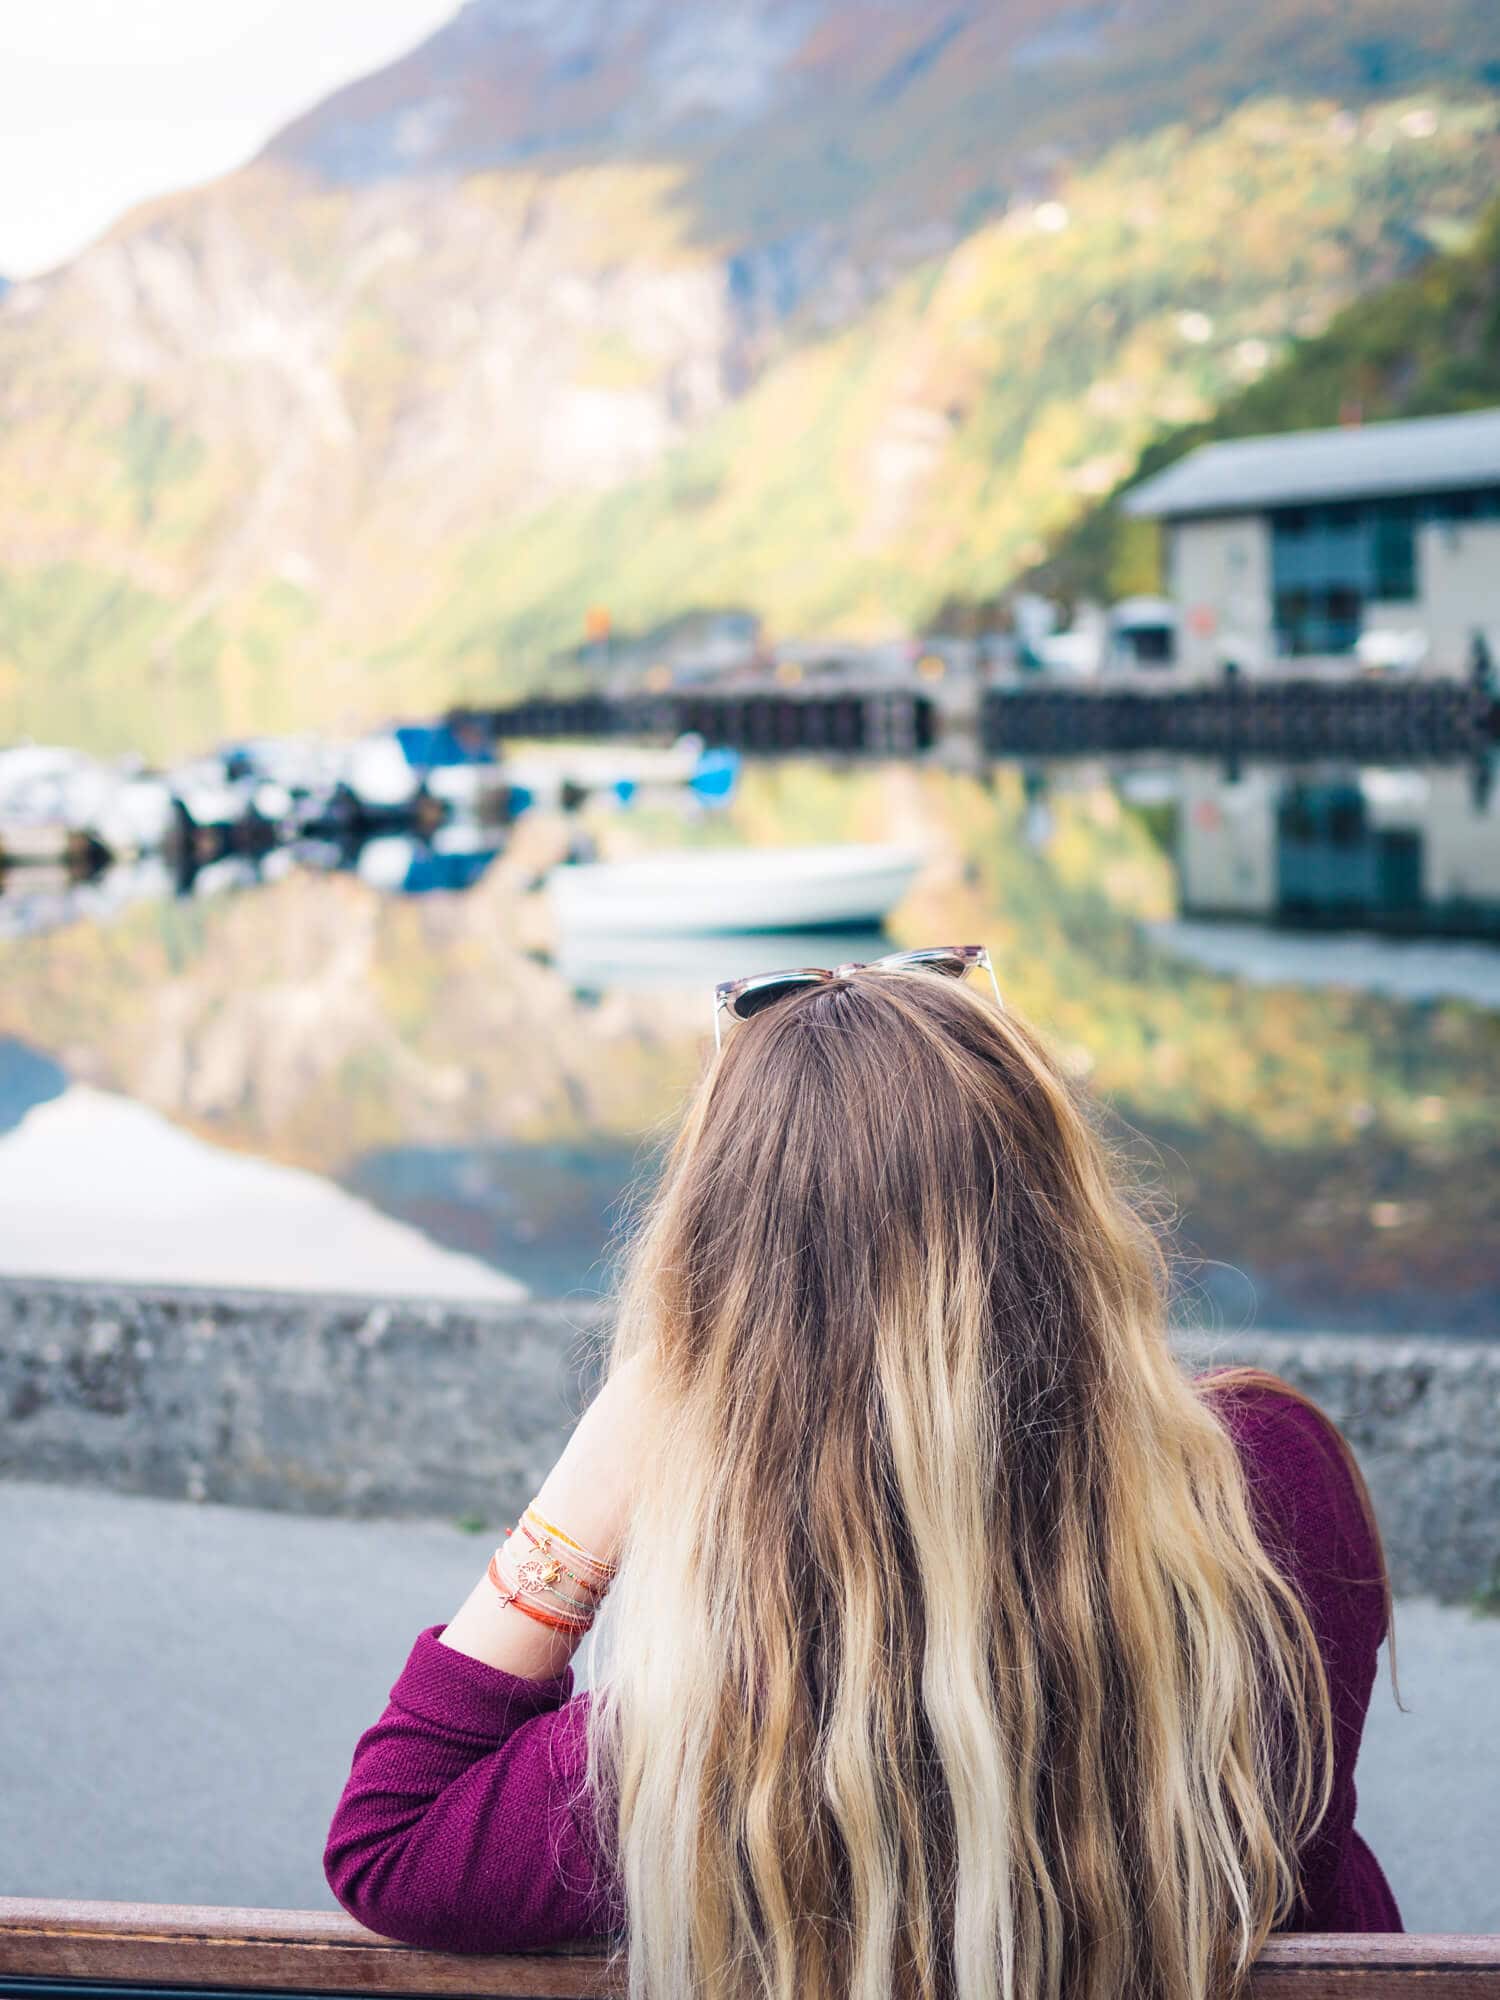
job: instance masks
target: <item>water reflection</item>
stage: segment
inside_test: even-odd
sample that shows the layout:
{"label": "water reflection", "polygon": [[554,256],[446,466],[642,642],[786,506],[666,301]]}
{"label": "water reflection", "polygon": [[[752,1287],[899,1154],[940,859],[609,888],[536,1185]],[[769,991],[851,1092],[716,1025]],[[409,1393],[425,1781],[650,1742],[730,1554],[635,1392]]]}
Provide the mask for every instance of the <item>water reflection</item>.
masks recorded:
{"label": "water reflection", "polygon": [[[1488,926],[1500,877],[1500,820],[1471,772],[1278,771],[1159,761],[1125,770],[1079,762],[968,777],[916,765],[837,769],[808,762],[753,768],[719,818],[686,819],[661,800],[629,815],[599,802],[578,819],[537,809],[444,876],[438,845],[386,847],[369,863],[337,850],[252,863],[253,892],[120,903],[68,926],[0,940],[0,1029],[63,1070],[71,1082],[134,1099],[202,1141],[322,1175],[445,1247],[549,1292],[599,1289],[621,1199],[706,1056],[715,979],[779,966],[875,956],[892,946],[974,939],[992,947],[1006,992],[1094,1087],[1139,1170],[1178,1209],[1190,1309],[1269,1324],[1487,1333],[1497,1331],[1497,1018],[1482,989],[1430,980],[1408,997],[1364,987],[1333,941],[1311,934],[1292,890],[1316,880],[1323,923],[1358,924],[1369,909],[1435,912],[1434,931]],[[614,941],[556,935],[541,883],[581,829],[607,859],[660,847],[897,841],[921,851],[924,867],[882,934]],[[1379,942],[1377,956],[1462,950],[1492,968],[1500,952],[1416,936]],[[1189,957],[1192,933],[1241,941],[1235,975]],[[1327,960],[1290,971],[1270,954],[1290,942]]]}
{"label": "water reflection", "polygon": [[466,891],[476,884],[500,852],[500,842],[482,828],[460,826],[442,829],[427,842],[405,834],[380,836],[365,842],[340,862],[353,867],[363,880],[378,888],[410,895]]}
{"label": "water reflection", "polygon": [[593,1297],[608,1290],[632,1197],[648,1188],[657,1151],[648,1140],[638,1145],[601,1137],[588,1143],[486,1144],[379,1149],[360,1158],[345,1176],[345,1185],[361,1198],[420,1227],[433,1242],[496,1266],[539,1297]]}
{"label": "water reflection", "polygon": [[702,997],[707,1022],[715,985],[723,980],[806,966],[827,966],[872,959],[891,949],[884,929],[860,928],[826,932],[800,931],[674,936],[584,936],[572,931],[559,931],[549,959],[566,983],[579,995],[602,995],[611,991],[697,991]]}
{"label": "water reflection", "polygon": [[1206,765],[1185,765],[1181,779],[1177,848],[1182,913],[1186,918],[1236,916],[1311,929],[1363,929],[1401,935],[1441,935],[1500,940],[1500,820],[1487,763],[1475,769],[1340,769],[1289,772],[1254,767],[1231,775]]}
{"label": "water reflection", "polygon": [[81,879],[62,869],[29,868],[0,877],[0,938],[30,935],[80,922],[108,923],[135,903],[168,900],[206,900],[279,881],[292,872],[353,873],[380,890],[410,894],[463,891],[474,886],[502,848],[495,829],[460,823],[444,827],[425,838],[406,832],[332,838],[310,838],[259,853],[231,853],[206,861],[150,855],[111,865]]}

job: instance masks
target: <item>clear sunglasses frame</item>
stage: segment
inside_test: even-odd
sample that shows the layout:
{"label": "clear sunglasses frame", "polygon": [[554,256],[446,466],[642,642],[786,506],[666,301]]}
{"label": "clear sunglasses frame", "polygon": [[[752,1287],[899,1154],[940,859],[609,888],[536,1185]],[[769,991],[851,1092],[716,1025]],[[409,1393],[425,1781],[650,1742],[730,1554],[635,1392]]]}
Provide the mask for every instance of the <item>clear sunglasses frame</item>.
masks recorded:
{"label": "clear sunglasses frame", "polygon": [[834,968],[806,967],[787,969],[718,983],[715,988],[714,1027],[716,1051],[722,1047],[722,1016],[727,1012],[733,1019],[746,1020],[787,993],[807,986],[831,983],[861,970],[924,970],[960,979],[976,968],[988,970],[998,1008],[1005,1010],[990,954],[983,945],[925,947],[895,952],[870,962],[846,962]]}

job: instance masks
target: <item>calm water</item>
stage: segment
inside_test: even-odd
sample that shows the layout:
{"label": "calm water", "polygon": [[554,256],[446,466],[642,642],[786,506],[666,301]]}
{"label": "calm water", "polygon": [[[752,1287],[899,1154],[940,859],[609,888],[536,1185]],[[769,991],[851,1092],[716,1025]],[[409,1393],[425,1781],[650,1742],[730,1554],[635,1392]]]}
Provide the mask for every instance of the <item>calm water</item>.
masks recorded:
{"label": "calm water", "polygon": [[[530,814],[492,857],[443,869],[388,848],[364,878],[275,859],[270,879],[244,885],[230,873],[176,898],[144,879],[97,889],[87,915],[33,934],[12,897],[0,960],[0,1184],[35,1190],[42,1157],[106,1238],[121,1175],[136,1206],[166,1218],[158,1276],[212,1272],[215,1243],[182,1191],[184,1134],[232,1162],[307,1170],[434,1245],[544,1292],[589,1296],[605,1286],[626,1192],[648,1179],[652,1152],[709,1048],[713,980],[764,966],[858,956],[897,944],[982,940],[992,948],[1006,993],[1104,1098],[1133,1171],[1175,1207],[1185,1312],[1229,1322],[1495,1335],[1500,1325],[1500,811],[1483,770],[1288,773],[1184,763],[1125,771],[1078,763],[975,777],[900,766],[842,770],[804,764],[751,768],[727,809],[695,819],[685,809],[589,810],[583,819],[605,854],[679,844],[897,839],[921,846],[928,864],[881,938],[677,940],[623,954],[554,933],[536,882],[579,825]],[[20,1226],[0,1214],[0,1266],[30,1269]],[[360,1251],[329,1252],[327,1284],[360,1285]],[[243,1275],[252,1210],[223,1253]]]}

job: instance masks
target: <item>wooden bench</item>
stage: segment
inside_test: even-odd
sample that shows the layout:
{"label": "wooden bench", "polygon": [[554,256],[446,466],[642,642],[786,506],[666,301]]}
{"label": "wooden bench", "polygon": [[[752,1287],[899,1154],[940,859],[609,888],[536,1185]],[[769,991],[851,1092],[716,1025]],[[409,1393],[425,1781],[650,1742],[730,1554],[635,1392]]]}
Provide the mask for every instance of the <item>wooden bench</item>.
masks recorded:
{"label": "wooden bench", "polygon": [[[227,1996],[252,1993],[483,1996],[483,2000],[600,2000],[619,1991],[606,1976],[604,1960],[586,1946],[555,1952],[496,1957],[438,1953],[385,1941],[342,1912],[244,1909],[0,1897],[0,1995],[59,1995],[65,2000],[123,2000],[149,1993]],[[1500,1937],[1440,1935],[1290,1935],[1271,1940],[1252,1977],[1253,2000],[1500,2000]]]}

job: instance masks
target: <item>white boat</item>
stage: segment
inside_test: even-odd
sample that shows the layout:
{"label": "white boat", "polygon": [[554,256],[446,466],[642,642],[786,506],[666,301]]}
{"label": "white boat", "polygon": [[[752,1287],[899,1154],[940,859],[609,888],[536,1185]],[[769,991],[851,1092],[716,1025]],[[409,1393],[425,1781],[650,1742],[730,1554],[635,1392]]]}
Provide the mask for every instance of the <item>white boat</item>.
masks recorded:
{"label": "white boat", "polygon": [[449,725],[403,725],[368,735],[348,747],[341,780],[367,822],[398,821],[415,812],[424,798],[450,811],[474,814],[499,790],[502,782],[499,766],[487,749],[478,749],[464,742]]}
{"label": "white boat", "polygon": [[215,755],[198,757],[174,767],[167,778],[172,792],[186,817],[188,829],[202,835],[214,835],[226,841],[252,816],[257,781],[249,777],[231,778],[226,775],[223,759]]}
{"label": "white boat", "polygon": [[64,747],[25,745],[0,752],[0,823],[8,832],[2,844],[13,858],[48,851],[48,844],[59,853],[67,849],[69,835],[88,836],[115,856],[132,857],[160,848],[172,827],[172,795],[164,781],[129,762],[106,765],[82,752]]}
{"label": "white boat", "polygon": [[555,805],[562,790],[569,785],[587,792],[611,790],[623,785],[633,788],[686,786],[694,779],[706,752],[703,737],[689,731],[669,745],[657,746],[624,742],[511,745],[505,750],[504,767],[507,780],[525,787],[539,804]]}
{"label": "white boat", "polygon": [[348,747],[341,775],[343,783],[364,814],[372,818],[403,815],[412,809],[422,787],[421,773],[412,765],[394,731],[383,731],[364,737]]}
{"label": "white boat", "polygon": [[904,846],[870,844],[803,848],[759,848],[679,850],[622,861],[561,865],[548,878],[549,902],[560,934],[656,935],[809,930],[879,925],[907,889],[924,861],[920,852]]}

